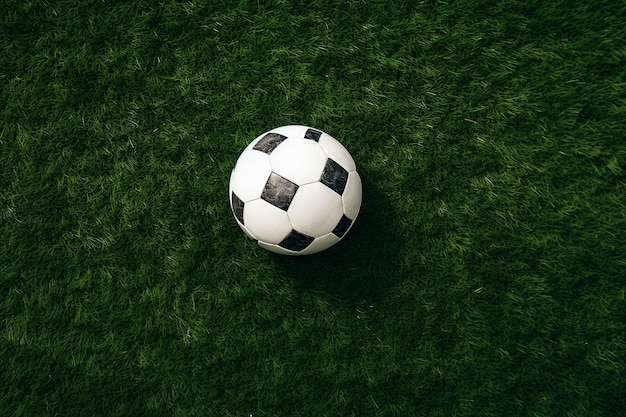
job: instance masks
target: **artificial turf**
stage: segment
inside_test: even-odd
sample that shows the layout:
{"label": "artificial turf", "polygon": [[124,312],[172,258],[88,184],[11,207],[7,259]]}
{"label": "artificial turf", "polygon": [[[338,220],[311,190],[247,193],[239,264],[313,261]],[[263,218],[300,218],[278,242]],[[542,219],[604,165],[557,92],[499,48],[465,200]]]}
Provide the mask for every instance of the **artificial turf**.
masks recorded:
{"label": "artificial turf", "polygon": [[[626,416],[626,3],[616,0],[531,1],[437,0],[270,1],[0,1],[0,416]],[[352,152],[364,182],[364,201],[358,221],[345,240],[326,252],[308,257],[284,258],[262,250],[240,232],[228,207],[228,177],[239,153],[258,134],[284,124],[308,124],[334,135]]]}

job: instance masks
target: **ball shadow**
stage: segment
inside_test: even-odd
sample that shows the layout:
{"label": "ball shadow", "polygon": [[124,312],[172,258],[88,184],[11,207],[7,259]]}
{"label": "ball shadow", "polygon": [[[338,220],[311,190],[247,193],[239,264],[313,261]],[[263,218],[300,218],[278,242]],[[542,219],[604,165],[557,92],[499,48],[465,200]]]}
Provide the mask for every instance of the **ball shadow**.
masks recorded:
{"label": "ball shadow", "polygon": [[400,280],[399,256],[401,252],[401,241],[394,233],[399,230],[398,218],[386,193],[370,182],[363,180],[363,200],[360,213],[352,228],[343,240],[325,251],[312,255],[291,257],[282,255],[270,254],[281,275],[297,282],[303,290],[310,291],[327,298],[350,303],[361,304],[365,301],[374,303]]}

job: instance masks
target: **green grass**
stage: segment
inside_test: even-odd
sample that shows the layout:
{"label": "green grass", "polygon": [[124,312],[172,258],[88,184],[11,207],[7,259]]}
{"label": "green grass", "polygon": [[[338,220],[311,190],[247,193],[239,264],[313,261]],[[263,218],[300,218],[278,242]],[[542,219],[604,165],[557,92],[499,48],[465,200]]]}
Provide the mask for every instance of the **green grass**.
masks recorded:
{"label": "green grass", "polygon": [[[621,1],[481,1],[211,1],[1,1],[0,8],[0,413],[4,416],[603,416],[626,416],[626,5]],[[261,250],[239,230],[229,210],[227,192],[230,171],[244,146],[264,130],[292,123],[313,125],[340,139],[353,154],[364,182],[364,202],[358,222],[345,240],[325,253],[305,258],[283,258]]]}

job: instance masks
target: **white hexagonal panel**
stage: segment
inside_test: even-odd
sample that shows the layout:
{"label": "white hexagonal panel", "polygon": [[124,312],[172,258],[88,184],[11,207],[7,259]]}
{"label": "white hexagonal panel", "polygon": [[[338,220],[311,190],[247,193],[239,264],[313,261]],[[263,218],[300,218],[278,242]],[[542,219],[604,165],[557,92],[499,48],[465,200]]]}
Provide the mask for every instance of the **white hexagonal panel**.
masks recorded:
{"label": "white hexagonal panel", "polygon": [[319,144],[324,150],[328,157],[332,159],[338,163],[348,171],[356,171],[356,165],[352,157],[349,152],[341,143],[331,136],[325,133],[321,135],[319,140]]}
{"label": "white hexagonal panel", "polygon": [[331,233],[343,215],[343,204],[342,199],[339,195],[323,184],[317,182],[305,185],[299,188],[287,212],[294,229],[300,232],[313,237],[319,237]]}
{"label": "white hexagonal panel", "polygon": [[246,202],[260,197],[271,172],[271,168],[269,155],[264,153],[252,150],[246,150],[241,155],[238,160],[236,165],[231,174],[230,183],[230,190],[236,194],[242,201]]}
{"label": "white hexagonal panel", "polygon": [[321,174],[326,163],[327,158],[325,153],[318,143],[312,140],[289,138],[282,143],[274,150],[270,156],[272,170],[283,177],[299,185],[310,183],[319,180]]}
{"label": "white hexagonal panel", "polygon": [[274,244],[278,244],[291,232],[292,228],[289,218],[286,212],[272,205],[261,199],[259,199],[245,203],[244,214],[244,225],[251,234],[253,238]]}
{"label": "white hexagonal panel", "polygon": [[362,200],[362,185],[360,177],[356,171],[354,171],[349,174],[347,183],[342,197],[343,201],[343,208],[346,216],[353,220],[356,219],[359,212]]}

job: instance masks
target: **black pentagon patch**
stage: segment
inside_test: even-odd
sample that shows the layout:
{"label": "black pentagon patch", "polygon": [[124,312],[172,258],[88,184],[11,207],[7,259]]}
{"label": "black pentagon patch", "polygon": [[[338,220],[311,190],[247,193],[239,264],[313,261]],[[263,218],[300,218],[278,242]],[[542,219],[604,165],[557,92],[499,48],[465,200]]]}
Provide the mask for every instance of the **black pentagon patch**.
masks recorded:
{"label": "black pentagon patch", "polygon": [[288,236],[279,243],[279,246],[284,248],[290,250],[298,252],[303,250],[309,246],[313,242],[314,238],[296,231],[292,230]]}
{"label": "black pentagon patch", "polygon": [[342,238],[348,230],[350,227],[353,221],[344,215],[342,217],[335,228],[332,233],[336,235],[337,237]]}
{"label": "black pentagon patch", "polygon": [[288,138],[283,135],[276,133],[268,133],[261,139],[256,143],[253,149],[263,152],[269,155],[273,150],[285,140]]}
{"label": "black pentagon patch", "polygon": [[345,189],[347,183],[348,175],[348,171],[332,159],[328,158],[320,179],[320,182],[330,188],[338,194],[341,195]]}
{"label": "black pentagon patch", "polygon": [[244,224],[244,219],[243,215],[244,209],[244,202],[234,193],[232,193],[231,203],[232,205],[232,210],[234,215],[241,224]]}
{"label": "black pentagon patch", "polygon": [[288,180],[277,174],[272,172],[265,185],[261,198],[271,204],[285,211],[287,211],[298,189],[298,185]]}
{"label": "black pentagon patch", "polygon": [[319,131],[314,129],[309,128],[305,134],[304,138],[307,139],[313,140],[317,142],[318,142],[322,132]]}

